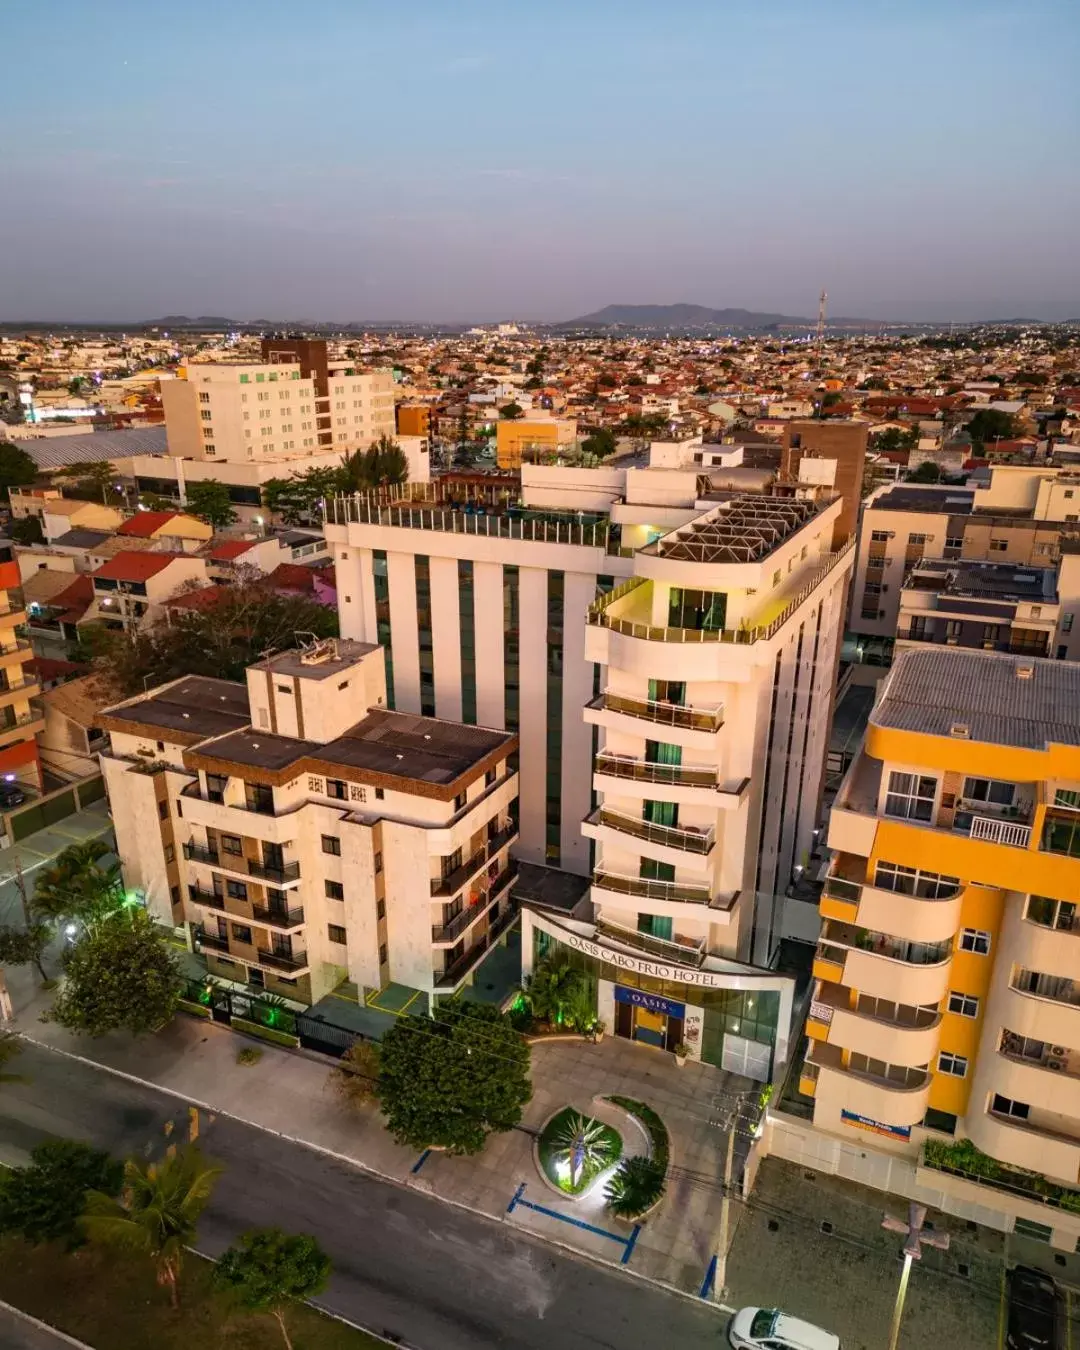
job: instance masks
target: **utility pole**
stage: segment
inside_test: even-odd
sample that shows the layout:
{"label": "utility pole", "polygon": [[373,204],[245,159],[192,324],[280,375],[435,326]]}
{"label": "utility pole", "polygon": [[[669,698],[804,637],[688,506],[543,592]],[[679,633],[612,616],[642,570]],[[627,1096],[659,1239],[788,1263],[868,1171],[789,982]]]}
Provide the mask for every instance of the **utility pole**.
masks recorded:
{"label": "utility pole", "polygon": [[827,293],[825,289],[822,289],[819,299],[819,305],[816,332],[816,342],[819,346],[824,338],[826,320],[827,304]]}
{"label": "utility pole", "polygon": [[726,1286],[726,1266],[729,1243],[730,1192],[732,1187],[736,1132],[736,1125],[738,1114],[737,1110],[732,1112],[728,1119],[728,1136],[722,1198],[719,1246],[713,1294],[716,1299],[722,1299]]}

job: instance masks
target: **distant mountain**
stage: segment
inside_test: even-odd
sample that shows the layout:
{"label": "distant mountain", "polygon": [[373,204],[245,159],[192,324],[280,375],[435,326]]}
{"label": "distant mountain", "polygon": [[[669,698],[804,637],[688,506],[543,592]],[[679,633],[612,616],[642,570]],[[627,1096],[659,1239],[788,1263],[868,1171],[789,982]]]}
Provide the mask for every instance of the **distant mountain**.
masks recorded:
{"label": "distant mountain", "polygon": [[[777,327],[814,328],[817,319],[776,313],[752,311],[740,308],[716,309],[694,304],[678,303],[667,305],[610,305],[596,312],[551,326],[557,330],[618,327],[657,330],[704,328],[759,330]],[[827,319],[828,327],[873,328],[880,326],[881,321],[838,316]]]}

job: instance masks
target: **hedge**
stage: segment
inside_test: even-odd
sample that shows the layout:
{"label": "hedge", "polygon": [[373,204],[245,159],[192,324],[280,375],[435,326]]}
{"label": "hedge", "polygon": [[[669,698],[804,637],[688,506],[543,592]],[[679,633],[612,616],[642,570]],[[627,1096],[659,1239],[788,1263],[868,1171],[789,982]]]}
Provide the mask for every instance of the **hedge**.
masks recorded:
{"label": "hedge", "polygon": [[231,1021],[232,1029],[257,1037],[275,1044],[292,1048],[297,1048],[300,1044],[299,1037],[291,1034],[273,1029],[256,1022],[234,1016]]}

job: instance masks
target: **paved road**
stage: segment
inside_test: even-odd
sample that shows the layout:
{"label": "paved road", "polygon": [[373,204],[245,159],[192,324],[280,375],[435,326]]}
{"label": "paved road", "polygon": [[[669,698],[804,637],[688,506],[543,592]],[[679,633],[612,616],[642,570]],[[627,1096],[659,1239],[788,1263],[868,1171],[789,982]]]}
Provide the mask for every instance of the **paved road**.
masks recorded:
{"label": "paved road", "polygon": [[[332,1258],[335,1274],[322,1301],[337,1313],[424,1350],[645,1350],[677,1345],[682,1350],[724,1345],[725,1318],[716,1310],[574,1258],[496,1222],[461,1211],[412,1190],[382,1182],[323,1156],[235,1121],[201,1122],[204,1150],[225,1169],[200,1227],[199,1247],[215,1255],[246,1228],[270,1224],[315,1234]],[[17,1062],[28,1083],[5,1085],[0,1123],[0,1162],[19,1163],[36,1143],[51,1136],[81,1138],[119,1154],[158,1156],[164,1147],[166,1122],[173,1121],[177,1132],[187,1129],[187,1110],[178,1100],[29,1045]]]}
{"label": "paved road", "polygon": [[70,1350],[83,1344],[34,1324],[15,1311],[10,1310],[5,1306],[0,1306],[0,1345],[5,1350]]}

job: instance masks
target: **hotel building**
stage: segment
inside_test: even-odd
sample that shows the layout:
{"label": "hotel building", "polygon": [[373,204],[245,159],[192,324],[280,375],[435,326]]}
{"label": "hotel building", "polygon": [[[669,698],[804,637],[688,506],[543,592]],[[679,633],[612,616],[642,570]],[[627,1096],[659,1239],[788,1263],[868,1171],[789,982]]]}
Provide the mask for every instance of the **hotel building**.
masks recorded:
{"label": "hotel building", "polygon": [[385,661],[378,646],[332,641],[272,657],[249,668],[245,684],[188,676],[104,710],[96,724],[109,732],[111,748],[101,757],[127,888],[140,890],[157,921],[185,929],[212,976],[310,1005],[345,984],[356,999],[397,984],[419,993],[414,1010],[461,989],[515,918],[515,865],[507,852],[516,838],[517,776],[509,763],[517,742],[511,734],[389,711],[385,705]]}
{"label": "hotel building", "polygon": [[[866,738],[831,812],[828,841],[835,855],[820,904],[822,923],[800,1089],[812,1101],[813,1124],[829,1138],[807,1146],[805,1159],[1005,1227],[1027,1224],[1026,1230],[1072,1249],[1080,1235],[1076,1206],[1051,1207],[1024,1185],[1023,1171],[1037,1172],[1068,1188],[1080,1185],[1080,787],[1080,666],[994,652],[915,649],[899,653],[870,718]],[[967,1138],[1014,1181],[997,1189],[934,1169],[922,1154],[925,1141]]]}
{"label": "hotel building", "polygon": [[37,699],[41,692],[40,684],[28,667],[35,657],[31,644],[18,630],[27,624],[26,604],[21,587],[20,568],[9,540],[0,538],[0,783],[18,783],[23,787],[41,791],[42,779],[36,734],[44,728],[44,714]]}

